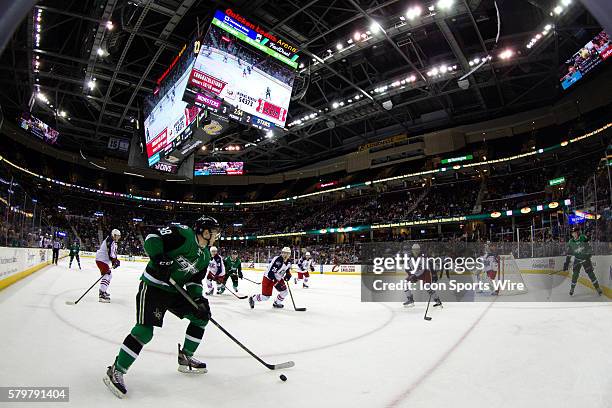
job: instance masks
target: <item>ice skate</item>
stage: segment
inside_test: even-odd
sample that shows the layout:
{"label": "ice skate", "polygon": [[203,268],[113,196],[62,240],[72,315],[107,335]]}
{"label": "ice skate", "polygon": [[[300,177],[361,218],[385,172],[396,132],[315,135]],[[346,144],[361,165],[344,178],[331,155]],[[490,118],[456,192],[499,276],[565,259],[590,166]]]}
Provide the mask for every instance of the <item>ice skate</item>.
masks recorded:
{"label": "ice skate", "polygon": [[101,291],[99,291],[99,302],[106,303],[110,303],[110,296],[108,293]]}
{"label": "ice skate", "polygon": [[192,356],[189,356],[182,351],[179,344],[178,365],[178,371],[183,373],[194,374],[202,374],[207,373],[206,363],[200,361],[196,359]]}
{"label": "ice skate", "polygon": [[127,392],[127,390],[123,378],[123,373],[117,370],[114,363],[113,365],[109,366],[107,370],[106,375],[103,379],[104,384],[106,385],[113,394],[119,398],[124,398]]}

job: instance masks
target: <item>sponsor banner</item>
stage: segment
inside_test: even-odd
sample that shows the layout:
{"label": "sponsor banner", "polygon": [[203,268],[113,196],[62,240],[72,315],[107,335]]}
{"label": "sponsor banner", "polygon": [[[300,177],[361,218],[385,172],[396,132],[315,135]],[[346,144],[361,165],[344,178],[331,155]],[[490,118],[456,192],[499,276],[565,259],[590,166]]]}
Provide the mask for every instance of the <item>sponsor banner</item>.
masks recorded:
{"label": "sponsor banner", "polygon": [[198,86],[200,88],[211,92],[217,95],[220,95],[227,83],[212,76],[198,70],[194,68],[190,76],[189,82],[194,85]]}
{"label": "sponsor banner", "polygon": [[212,23],[238,37],[242,40],[276,58],[284,62],[294,68],[297,68],[298,48],[279,38],[247,20],[242,16],[229,9],[224,12],[217,10]]}
{"label": "sponsor banner", "polygon": [[51,263],[52,258],[52,249],[32,248],[22,248],[0,247],[0,282],[14,275],[18,274],[38,265]]}
{"label": "sponsor banner", "polygon": [[174,164],[162,162],[158,162],[152,167],[155,169],[159,171],[174,174],[176,174],[178,170],[178,166]]}
{"label": "sponsor banner", "polygon": [[206,95],[199,93],[197,93],[195,97],[195,102],[201,105],[217,110],[221,107],[222,103],[221,101],[208,97]]}
{"label": "sponsor banner", "polygon": [[286,115],[287,111],[286,110],[267,101],[259,99],[258,104],[256,111],[264,115],[280,121],[285,122],[286,120]]}
{"label": "sponsor banner", "polygon": [[362,151],[370,149],[374,147],[378,147],[388,145],[406,140],[407,140],[407,135],[403,134],[377,141],[362,145],[358,148],[358,151]]}

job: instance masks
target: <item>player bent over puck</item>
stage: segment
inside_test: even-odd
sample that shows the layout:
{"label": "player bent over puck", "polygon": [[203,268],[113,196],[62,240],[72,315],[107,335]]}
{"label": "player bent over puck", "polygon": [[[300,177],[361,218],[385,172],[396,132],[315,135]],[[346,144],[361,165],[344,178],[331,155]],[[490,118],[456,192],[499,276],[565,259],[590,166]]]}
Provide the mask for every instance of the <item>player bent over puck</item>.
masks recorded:
{"label": "player bent over puck", "polygon": [[273,304],[273,308],[284,308],[283,302],[288,293],[286,282],[291,279],[291,259],[290,261],[291,252],[290,248],[284,247],[279,255],[275,256],[270,263],[267,270],[262,279],[262,293],[250,296],[248,299],[250,306],[253,310],[256,302],[267,301],[272,295],[274,287],[279,292]]}
{"label": "player bent over puck", "polygon": [[[179,344],[178,357],[178,371],[185,373],[207,373],[206,364],[197,360],[193,356],[203,337],[205,328],[211,316],[208,300],[203,295],[203,287],[202,282],[205,277],[210,259],[210,252],[208,247],[212,245],[219,235],[219,224],[215,218],[204,216],[196,221],[193,229],[182,225],[173,225],[161,228],[146,237],[144,248],[150,259],[142,276],[136,299],[136,324],[124,341],[114,362],[107,370],[104,382],[115,395],[121,398],[128,392],[123,377],[140,353],[143,347],[152,340],[154,327],[162,327],[165,312],[169,311],[180,318],[189,320],[182,349]],[[198,306],[197,311],[169,282],[171,278],[186,291]]]}

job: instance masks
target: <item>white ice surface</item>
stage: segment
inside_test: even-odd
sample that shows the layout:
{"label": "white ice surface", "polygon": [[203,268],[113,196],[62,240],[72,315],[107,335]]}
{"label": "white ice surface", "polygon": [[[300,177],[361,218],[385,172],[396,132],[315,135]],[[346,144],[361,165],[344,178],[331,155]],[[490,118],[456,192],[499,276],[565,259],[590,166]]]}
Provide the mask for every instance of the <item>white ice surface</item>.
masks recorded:
{"label": "white ice surface", "polygon": [[[77,306],[65,305],[66,300],[75,300],[99,276],[93,259],[84,258],[84,270],[67,269],[66,260],[42,270],[0,292],[0,318],[2,357],[0,386],[70,386],[70,403],[43,404],[64,407],[265,407],[480,407],[591,408],[612,406],[611,304],[607,303],[446,303],[443,310],[432,310],[430,323],[423,320],[424,304],[405,310],[399,304],[360,303],[360,279],[355,276],[313,275],[310,289],[294,288],[295,301],[309,311],[293,312],[289,298],[284,310],[272,309],[271,302],[258,304],[251,311],[246,300],[239,301],[228,294],[212,297],[213,316],[238,338],[269,362],[295,361],[296,367],[278,372],[266,370],[210,324],[196,356],[208,363],[209,373],[202,376],[189,376],[177,372],[176,347],[182,341],[187,323],[167,313],[163,329],[155,329],[154,339],[145,347],[125,378],[129,391],[127,399],[120,401],[101,383],[107,365],[111,364],[123,339],[134,324],[138,278],[145,264],[124,262],[114,273],[110,288],[112,304],[98,303],[96,286]],[[259,287],[241,280],[240,292],[252,293]],[[261,274],[247,271],[246,276],[258,280]],[[289,380],[283,384],[277,376],[286,374]],[[579,296],[591,296],[586,288]]]}

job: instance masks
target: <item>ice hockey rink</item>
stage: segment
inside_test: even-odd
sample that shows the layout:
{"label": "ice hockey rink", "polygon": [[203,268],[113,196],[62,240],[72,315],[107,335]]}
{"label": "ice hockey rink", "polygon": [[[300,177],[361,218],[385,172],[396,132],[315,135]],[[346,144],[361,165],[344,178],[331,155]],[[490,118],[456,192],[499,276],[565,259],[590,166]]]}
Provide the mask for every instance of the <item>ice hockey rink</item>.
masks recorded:
{"label": "ice hockey rink", "polygon": [[[177,372],[176,354],[177,342],[182,342],[187,323],[167,313],[163,329],[158,330],[125,377],[129,396],[120,401],[107,390],[101,379],[135,320],[135,295],[144,263],[125,262],[114,271],[110,291],[112,304],[98,303],[96,287],[76,306],[65,305],[65,301],[74,300],[99,276],[92,258],[83,258],[83,270],[68,269],[65,259],[32,275],[0,292],[0,325],[3,333],[4,353],[13,356],[3,360],[0,383],[13,386],[69,386],[71,402],[54,404],[59,406],[92,407],[125,406],[141,407],[176,406],[255,407],[294,407],[349,406],[370,407],[612,407],[612,377],[610,373],[611,306],[610,302],[524,303],[485,302],[475,303],[445,303],[443,310],[431,310],[432,322],[423,320],[424,304],[406,310],[399,303],[360,303],[360,277],[316,275],[311,278],[311,288],[292,287],[296,303],[309,309],[305,312],[295,312],[287,298],[284,311],[271,308],[271,302],[258,304],[251,311],[246,300],[238,300],[228,293],[210,298],[214,318],[269,363],[295,360],[295,368],[271,372],[249,356],[211,324],[195,357],[207,362],[209,373],[193,377]],[[259,286],[241,280],[240,293],[254,293]],[[578,287],[577,298],[595,297],[586,287]],[[246,272],[246,277],[259,280],[259,272]],[[553,291],[567,292],[567,285],[560,283]],[[278,379],[281,372],[289,378],[285,383]]]}

